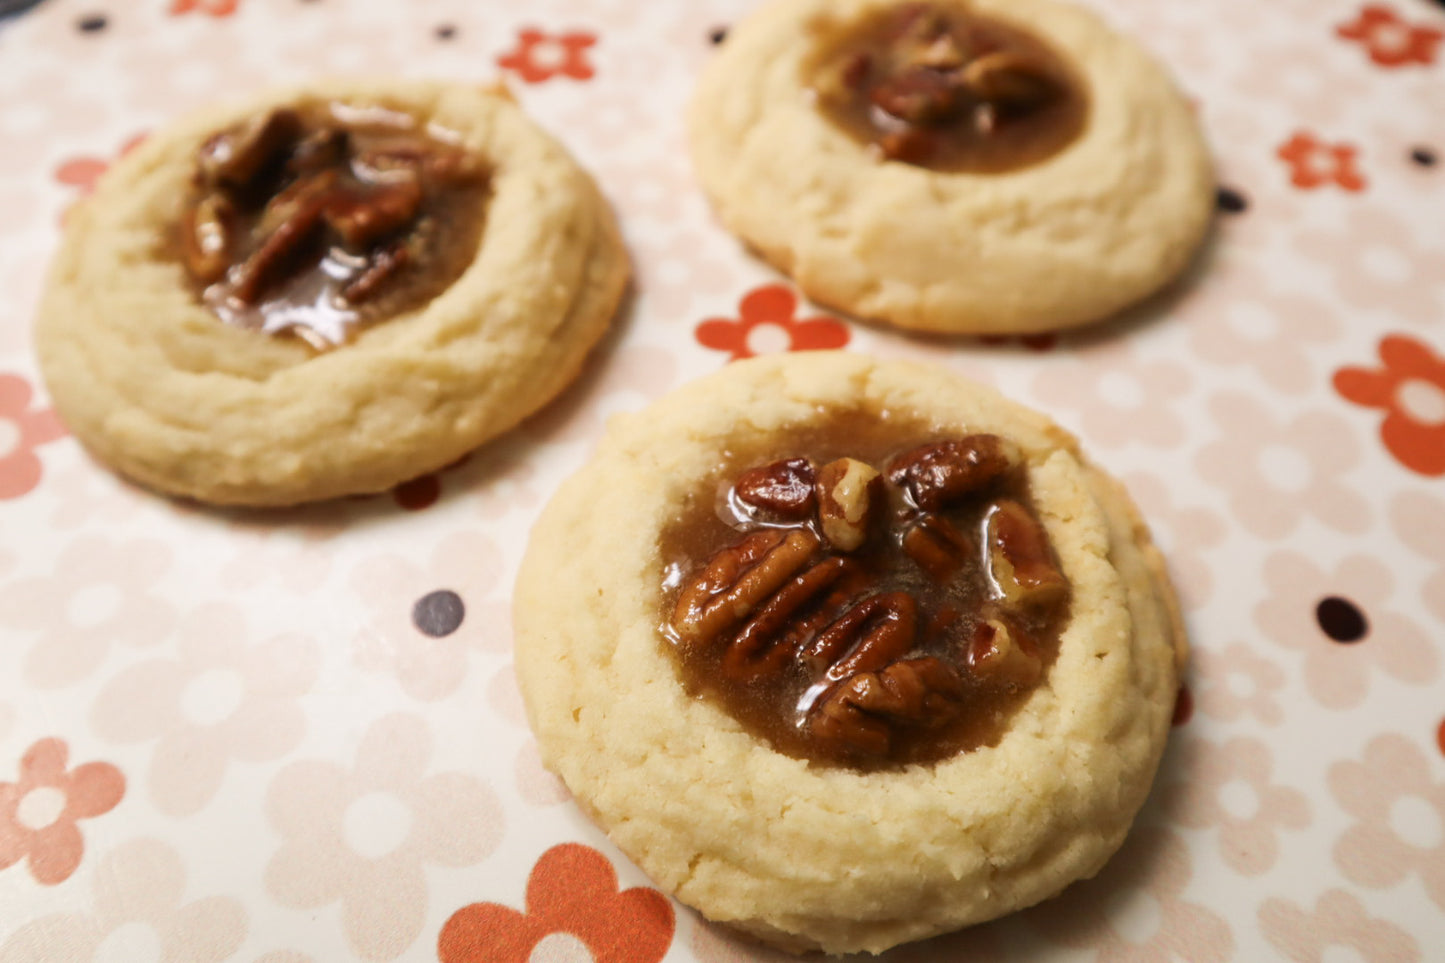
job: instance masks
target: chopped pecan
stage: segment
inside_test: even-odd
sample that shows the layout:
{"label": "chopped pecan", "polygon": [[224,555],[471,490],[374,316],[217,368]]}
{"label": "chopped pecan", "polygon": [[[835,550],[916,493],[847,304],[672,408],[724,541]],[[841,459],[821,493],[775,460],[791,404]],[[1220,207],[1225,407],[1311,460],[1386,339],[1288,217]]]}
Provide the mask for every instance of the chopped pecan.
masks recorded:
{"label": "chopped pecan", "polygon": [[1044,606],[1058,601],[1067,593],[1068,583],[1053,559],[1047,534],[1041,524],[1024,506],[1013,500],[1001,500],[991,507],[985,518],[985,536],[987,541],[989,575],[996,595],[1012,606]]}
{"label": "chopped pecan", "polygon": [[819,539],[809,531],[800,530],[766,530],[752,533],[734,545],[719,552],[700,573],[682,587],[670,624],[680,641],[689,644],[714,642],[734,626],[742,622],[807,563],[820,545]]}
{"label": "chopped pecan", "polygon": [[869,464],[850,458],[840,458],[824,466],[818,471],[816,485],[820,526],[827,541],[840,551],[854,551],[865,541],[872,518],[871,508],[881,494],[882,484],[880,473]]}
{"label": "chopped pecan", "polygon": [[278,108],[266,114],[253,118],[237,130],[216,135],[203,146],[199,160],[202,175],[212,184],[219,183],[242,189],[252,187],[259,176],[288,152],[302,131],[301,116],[291,108]]}
{"label": "chopped pecan", "polygon": [[891,160],[898,160],[911,163],[922,163],[939,149],[940,139],[937,132],[926,128],[906,125],[900,129],[889,131],[881,135],[878,141],[878,147],[884,157]]}
{"label": "chopped pecan", "polygon": [[1027,637],[997,617],[978,622],[967,650],[967,663],[975,675],[986,680],[1016,687],[1033,685],[1042,673],[1042,663],[1036,653],[1036,647]]}
{"label": "chopped pecan", "polygon": [[411,260],[410,250],[404,243],[395,242],[376,251],[361,272],[344,286],[340,293],[342,300],[354,305],[362,303],[372,298],[403,270]]}
{"label": "chopped pecan", "polygon": [[268,234],[251,256],[235,270],[232,294],[244,304],[256,304],[269,287],[290,273],[295,263],[308,253],[321,225],[326,200],[324,195],[310,195],[298,204],[290,216]]}
{"label": "chopped pecan", "polygon": [[460,148],[438,144],[419,137],[399,136],[378,143],[359,153],[355,160],[355,167],[359,176],[372,180],[382,180],[399,171],[419,173],[423,170],[443,183],[459,183],[476,180],[485,174],[485,168],[480,160]]}
{"label": "chopped pecan", "polygon": [[971,61],[962,71],[961,80],[978,99],[1012,112],[1027,111],[1059,98],[1063,91],[1062,85],[1047,69],[1027,56],[1016,51],[995,51]]}
{"label": "chopped pecan", "polygon": [[950,71],[965,65],[967,58],[964,51],[952,35],[945,32],[920,49],[914,58],[914,64],[942,71]]}
{"label": "chopped pecan", "polygon": [[366,190],[336,192],[327,203],[324,216],[329,227],[353,250],[360,250],[376,240],[405,226],[415,218],[422,200],[422,188],[416,175],[392,177]]}
{"label": "chopped pecan", "polygon": [[959,439],[924,445],[899,455],[888,465],[887,478],[907,492],[915,505],[927,511],[937,511],[964,496],[975,492],[1022,463],[1022,453],[1012,442],[991,434],[975,434]]}
{"label": "chopped pecan", "polygon": [[807,518],[812,512],[815,504],[814,471],[810,462],[804,458],[792,458],[752,468],[742,473],[734,484],[733,493],[737,500],[754,509],[761,509],[778,519],[799,520]]}
{"label": "chopped pecan", "polygon": [[869,96],[873,104],[890,115],[910,124],[921,125],[937,124],[948,120],[967,105],[966,88],[959,78],[952,74],[920,66],[903,70],[874,87]]}
{"label": "chopped pecan", "polygon": [[914,646],[917,622],[917,602],[912,596],[904,592],[895,591],[873,595],[854,604],[815,638],[805,651],[806,658],[816,667],[826,667],[826,678],[836,681],[861,672],[878,671],[908,652]]}
{"label": "chopped pecan", "polygon": [[861,589],[862,573],[856,563],[849,559],[834,557],[822,561],[795,576],[775,592],[730,642],[722,661],[723,671],[731,678],[747,681],[784,670],[805,643],[820,629],[836,619]]}
{"label": "chopped pecan", "polygon": [[323,127],[312,132],[300,140],[292,150],[286,164],[287,170],[295,174],[308,174],[334,167],[344,162],[351,135],[344,129],[337,127]]}
{"label": "chopped pecan", "polygon": [[925,513],[916,518],[905,531],[901,543],[902,550],[936,581],[943,582],[951,578],[974,553],[973,546],[967,536],[943,516],[931,513]]}
{"label": "chopped pecan", "polygon": [[880,757],[888,755],[896,728],[902,725],[933,727],[945,723],[959,712],[965,688],[956,670],[933,656],[897,661],[878,671],[857,673],[837,684],[822,697],[808,716],[810,733],[821,742],[844,754]]}
{"label": "chopped pecan", "polygon": [[233,205],[223,194],[211,193],[200,200],[184,220],[182,232],[182,251],[188,270],[202,285],[209,284],[221,278],[229,267],[235,212]]}

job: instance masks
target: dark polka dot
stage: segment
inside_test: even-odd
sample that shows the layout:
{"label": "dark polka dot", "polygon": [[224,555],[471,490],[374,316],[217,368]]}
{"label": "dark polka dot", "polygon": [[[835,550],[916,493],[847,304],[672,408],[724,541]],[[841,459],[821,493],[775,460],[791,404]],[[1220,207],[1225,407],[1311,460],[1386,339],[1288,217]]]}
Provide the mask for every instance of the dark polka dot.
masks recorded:
{"label": "dark polka dot", "polygon": [[444,41],[453,39],[456,35],[457,31],[455,26],[450,24],[444,24],[435,28],[434,32],[437,39]]}
{"label": "dark polka dot", "polygon": [[1321,600],[1316,607],[1316,618],[1320,628],[1330,639],[1342,643],[1356,643],[1368,634],[1368,624],[1364,615],[1356,605],[1348,600],[1337,596],[1330,596]]}
{"label": "dark polka dot", "polygon": [[1220,187],[1217,191],[1216,199],[1218,208],[1224,212],[1234,214],[1244,212],[1248,207],[1248,200],[1243,194],[1233,188],[1225,187]]}
{"label": "dark polka dot", "polygon": [[718,27],[709,32],[709,39],[712,44],[717,45],[723,43],[727,36],[728,30],[724,27]]}
{"label": "dark polka dot", "polygon": [[1191,719],[1194,708],[1194,703],[1191,691],[1185,684],[1181,684],[1177,692],[1171,721],[1171,725],[1178,726],[1185,724]]}
{"label": "dark polka dot", "polygon": [[105,30],[108,25],[108,18],[102,14],[92,14],[81,17],[76,23],[76,28],[83,33],[97,33]]}
{"label": "dark polka dot", "polygon": [[453,634],[462,623],[465,615],[465,606],[459,595],[451,590],[442,589],[431,592],[416,601],[412,611],[412,620],[418,630],[429,637],[440,638]]}
{"label": "dark polka dot", "polygon": [[1425,147],[1415,147],[1410,153],[1411,160],[1418,165],[1425,167],[1434,167],[1438,162],[1438,156],[1432,149]]}

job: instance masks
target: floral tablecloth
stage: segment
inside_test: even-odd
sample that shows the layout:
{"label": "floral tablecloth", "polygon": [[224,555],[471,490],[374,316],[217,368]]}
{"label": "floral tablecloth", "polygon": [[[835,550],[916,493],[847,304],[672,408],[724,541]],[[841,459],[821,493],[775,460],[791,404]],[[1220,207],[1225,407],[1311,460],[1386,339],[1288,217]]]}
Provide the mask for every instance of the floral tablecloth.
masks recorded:
{"label": "floral tablecloth", "polygon": [[[1219,160],[1219,230],[1187,283],[1123,319],[1088,333],[998,341],[909,339],[813,308],[715,225],[689,174],[681,118],[692,78],[749,0],[531,0],[48,0],[0,23],[0,655],[0,961],[441,960],[447,963],[640,963],[774,960],[669,902],[590,825],[539,762],[512,676],[508,593],[530,524],[558,480],[583,462],[610,412],[637,407],[686,380],[757,352],[836,348],[935,360],[1053,413],[1135,491],[1175,567],[1196,647],[1156,790],[1125,848],[1101,875],[1048,904],[965,934],[895,951],[888,960],[1445,960],[1445,5],[1427,0],[1086,0],[1163,57],[1195,101]],[[53,415],[30,350],[29,322],[67,210],[116,156],[182,110],[264,85],[360,71],[508,82],[529,112],[568,143],[617,208],[637,267],[636,294],[582,381],[546,412],[461,464],[372,498],[260,516],[211,511],[137,491],[90,461]]]}

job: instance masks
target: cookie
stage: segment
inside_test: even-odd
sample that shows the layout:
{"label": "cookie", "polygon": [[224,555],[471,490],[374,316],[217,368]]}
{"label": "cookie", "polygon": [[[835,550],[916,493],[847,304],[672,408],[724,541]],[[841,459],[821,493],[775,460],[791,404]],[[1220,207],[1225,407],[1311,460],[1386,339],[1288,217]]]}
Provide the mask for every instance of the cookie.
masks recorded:
{"label": "cookie", "polygon": [[1191,107],[1159,65],[1133,41],[1109,29],[1092,13],[1055,0],[772,0],[731,29],[718,55],[704,68],[689,110],[690,144],[696,174],[723,224],[796,282],[814,301],[903,328],[942,333],[1014,334],[1067,328],[1107,317],[1155,292],[1181,273],[1202,241],[1212,217],[1214,184],[1208,152]]}
{"label": "cookie", "polygon": [[73,209],[42,300],[35,335],[41,366],[57,409],[76,437],[101,460],[145,486],[213,503],[272,506],[378,491],[455,461],[545,404],[573,379],[616,312],[630,269],[613,216],[589,176],[500,89],[426,82],[332,82],[270,93],[248,103],[207,109],[154,133],[103,176],[94,195]]}
{"label": "cookie", "polygon": [[658,885],[710,919],[791,951],[876,952],[1033,905],[1099,870],[1121,843],[1147,793],[1164,746],[1186,643],[1164,565],[1124,490],[1085,459],[1072,438],[1046,418],[938,367],[818,351],[738,362],[663,399],[643,413],[615,418],[591,462],[560,488],[535,525],[515,586],[516,670],[542,756],[585,810]]}

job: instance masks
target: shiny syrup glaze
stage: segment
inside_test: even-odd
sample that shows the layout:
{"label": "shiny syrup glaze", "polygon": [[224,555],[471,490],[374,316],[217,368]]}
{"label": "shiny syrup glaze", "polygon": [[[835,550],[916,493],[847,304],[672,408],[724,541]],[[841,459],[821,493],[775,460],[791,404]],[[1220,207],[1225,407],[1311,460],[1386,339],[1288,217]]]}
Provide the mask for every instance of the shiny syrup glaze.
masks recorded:
{"label": "shiny syrup glaze", "polygon": [[[484,226],[489,183],[483,161],[460,148],[456,135],[398,111],[333,102],[313,102],[287,108],[299,118],[300,132],[292,145],[277,152],[247,184],[219,184],[205,172],[204,154],[245,125],[218,132],[203,146],[185,216],[175,230],[174,255],[187,266],[195,296],[222,321],[245,329],[298,337],[319,351],[344,345],[366,326],[424,306],[452,285],[475,258]],[[391,175],[367,166],[368,155],[389,150],[418,152],[432,159],[443,157],[464,171],[461,175],[436,176],[437,163],[418,163],[421,196],[414,218],[363,243],[351,243],[323,224],[309,228],[285,270],[254,291],[243,288],[242,266],[275,232],[274,202],[320,171],[328,174],[335,195],[363,199],[385,185]],[[186,260],[188,220],[209,197],[227,204],[226,272],[218,278],[199,277]],[[298,143],[337,131],[345,146],[330,163],[298,170]],[[396,256],[400,264],[366,295],[349,296],[365,273],[386,256]]]}
{"label": "shiny syrup glaze", "polygon": [[[1079,138],[1087,121],[1090,100],[1081,74],[1043,40],[1020,27],[974,14],[962,3],[912,3],[878,7],[852,22],[820,28],[819,51],[805,66],[805,81],[824,117],[883,157],[944,172],[1001,173],[1030,167],[1055,155]],[[1047,93],[1039,99],[1024,102],[985,97],[982,91],[963,85],[961,79],[970,62],[1003,51],[1023,59]],[[917,82],[953,91],[951,107],[937,116],[913,122],[889,112],[878,104],[895,102],[888,95],[906,73]],[[964,58],[961,66],[929,66],[919,61],[939,60],[927,52],[944,36]]]}
{"label": "shiny syrup glaze", "polygon": [[799,525],[762,519],[734,496],[733,480],[750,467],[804,455],[818,467],[838,457],[853,457],[883,470],[893,457],[927,443],[959,435],[893,419],[849,414],[787,433],[787,441],[723,452],[714,482],[687,504],[666,528],[659,543],[664,570],[659,615],[659,630],[688,694],[714,702],[751,732],[785,755],[867,771],[935,761],[998,742],[1013,714],[1038,684],[1042,684],[1058,650],[1059,634],[1068,619],[1068,600],[1018,621],[1034,641],[1044,670],[1036,683],[1024,686],[1004,685],[972,675],[965,654],[978,622],[997,605],[983,558],[985,517],[998,498],[1013,498],[1033,511],[1025,477],[1021,471],[987,486],[978,496],[942,512],[974,546],[961,573],[942,585],[899,547],[903,529],[921,513],[898,487],[887,483],[866,544],[854,553],[826,552],[821,557],[845,555],[859,560],[868,574],[865,595],[893,591],[908,592],[919,601],[919,637],[906,657],[935,656],[956,667],[965,685],[964,711],[940,727],[903,732],[885,758],[868,757],[823,746],[807,732],[806,717],[831,683],[796,659],[783,672],[742,683],[724,672],[725,646],[683,644],[670,624],[682,584],[718,552],[739,542],[745,533],[768,527],[819,529],[815,518]]}

